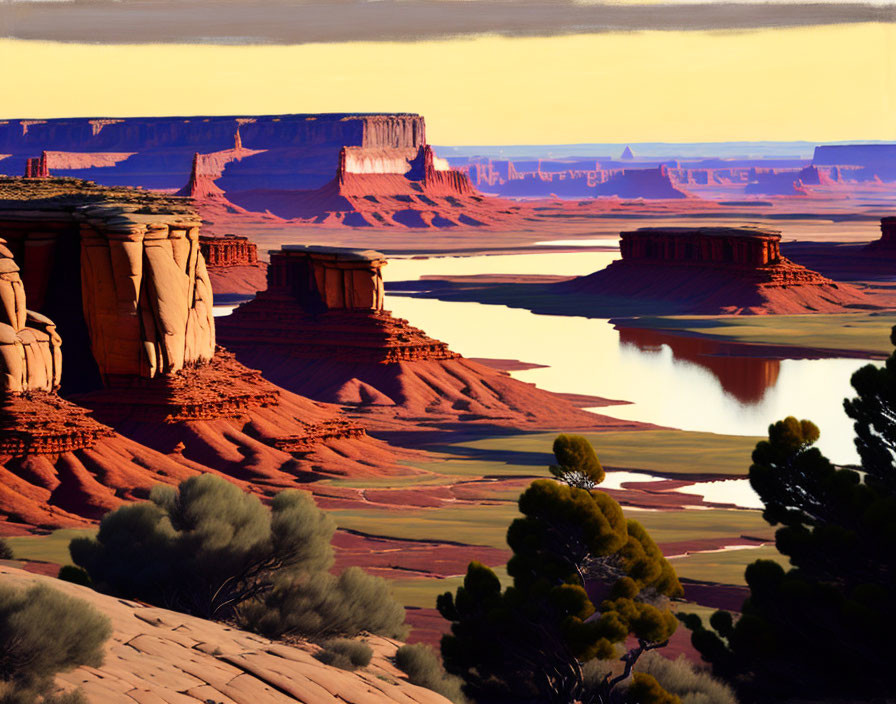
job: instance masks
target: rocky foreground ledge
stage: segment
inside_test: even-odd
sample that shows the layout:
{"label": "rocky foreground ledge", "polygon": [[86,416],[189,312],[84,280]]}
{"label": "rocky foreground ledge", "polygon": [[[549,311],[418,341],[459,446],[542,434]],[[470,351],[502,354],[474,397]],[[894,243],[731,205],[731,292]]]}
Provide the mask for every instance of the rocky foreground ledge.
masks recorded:
{"label": "rocky foreground ledge", "polygon": [[448,700],[429,690],[410,684],[389,659],[401,644],[378,636],[366,639],[375,654],[369,666],[353,673],[325,665],[313,657],[318,648],[311,644],[284,645],[222,624],[102,595],[88,588],[0,565],[0,583],[22,589],[41,582],[92,605],[111,620],[113,632],[106,646],[105,662],[101,668],[82,667],[56,678],[63,688],[80,688],[91,704],[108,704],[112,702],[137,702],[141,704],[352,704],[448,704]]}

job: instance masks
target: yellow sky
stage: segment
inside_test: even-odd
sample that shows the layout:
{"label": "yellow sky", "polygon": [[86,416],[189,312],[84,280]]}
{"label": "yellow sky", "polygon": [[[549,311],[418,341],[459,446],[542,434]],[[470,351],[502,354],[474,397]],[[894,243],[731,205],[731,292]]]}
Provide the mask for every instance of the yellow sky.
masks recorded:
{"label": "yellow sky", "polygon": [[419,112],[426,117],[431,144],[508,144],[653,141],[896,139],[896,51],[896,25],[867,24],[742,32],[650,32],[538,38],[487,37],[415,43],[359,43],[282,46],[141,45],[137,46],[61,44],[0,39],[0,62],[6,69],[0,108],[1,117],[107,116],[396,111]]}

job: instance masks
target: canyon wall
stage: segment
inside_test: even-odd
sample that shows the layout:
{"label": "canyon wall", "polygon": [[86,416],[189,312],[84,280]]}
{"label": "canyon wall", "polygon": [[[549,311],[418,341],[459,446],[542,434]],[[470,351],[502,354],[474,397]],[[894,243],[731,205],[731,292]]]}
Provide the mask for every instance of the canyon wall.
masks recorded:
{"label": "canyon wall", "polygon": [[220,186],[225,190],[242,190],[250,188],[317,188],[331,178],[340,149],[347,145],[375,148],[417,148],[425,144],[425,126],[422,116],[411,114],[319,114],[262,116],[123,118],[90,118],[0,121],[0,153],[12,155],[3,161],[3,169],[10,173],[24,173],[26,159],[44,151],[51,152],[57,175],[88,178],[104,185],[128,185],[164,189],[180,189],[190,171],[194,153],[207,154],[232,149],[237,129],[246,148],[265,152],[251,162],[239,163],[228,169]]}

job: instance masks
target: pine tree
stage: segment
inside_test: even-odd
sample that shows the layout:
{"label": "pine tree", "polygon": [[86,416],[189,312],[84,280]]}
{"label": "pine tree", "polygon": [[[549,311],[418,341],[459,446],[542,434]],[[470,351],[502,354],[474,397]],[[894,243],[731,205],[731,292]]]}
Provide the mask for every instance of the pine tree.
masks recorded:
{"label": "pine tree", "polygon": [[[621,507],[605,493],[537,479],[519,498],[520,517],[509,526],[507,541],[514,553],[507,567],[514,584],[503,591],[495,572],[483,565],[471,562],[463,584],[455,594],[442,594],[437,605],[441,614],[452,623],[452,632],[441,640],[446,670],[463,678],[466,694],[475,700],[607,703],[616,685],[628,682],[640,654],[666,645],[676,626],[668,601],[683,591],[673,570],[640,523],[625,519]],[[621,672],[607,675],[596,687],[587,685],[582,666],[593,658],[609,659],[619,657],[619,647],[631,636],[638,644],[623,653]],[[563,437],[555,446],[558,466],[583,466],[581,461],[600,467],[589,444],[587,452],[575,438]]]}

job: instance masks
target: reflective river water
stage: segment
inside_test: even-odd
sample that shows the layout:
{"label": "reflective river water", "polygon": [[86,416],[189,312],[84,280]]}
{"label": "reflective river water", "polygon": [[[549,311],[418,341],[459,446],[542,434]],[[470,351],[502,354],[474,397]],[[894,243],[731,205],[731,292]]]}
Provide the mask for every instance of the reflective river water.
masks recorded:
{"label": "reflective river water", "polygon": [[[511,372],[514,377],[552,391],[588,394],[632,403],[595,409],[602,414],[688,430],[741,435],[764,435],[769,424],[788,415],[811,419],[821,428],[820,448],[835,462],[855,462],[851,422],[842,410],[843,398],[853,395],[848,378],[865,361],[847,358],[819,359],[768,359],[717,354],[714,342],[645,331],[617,331],[605,319],[536,315],[526,310],[466,302],[451,302],[402,296],[389,291],[385,306],[465,356],[510,359],[541,364],[547,368]],[[421,276],[495,273],[584,274],[601,268],[620,255],[612,252],[557,253],[414,259],[391,259],[384,271],[387,281],[409,281]]]}

